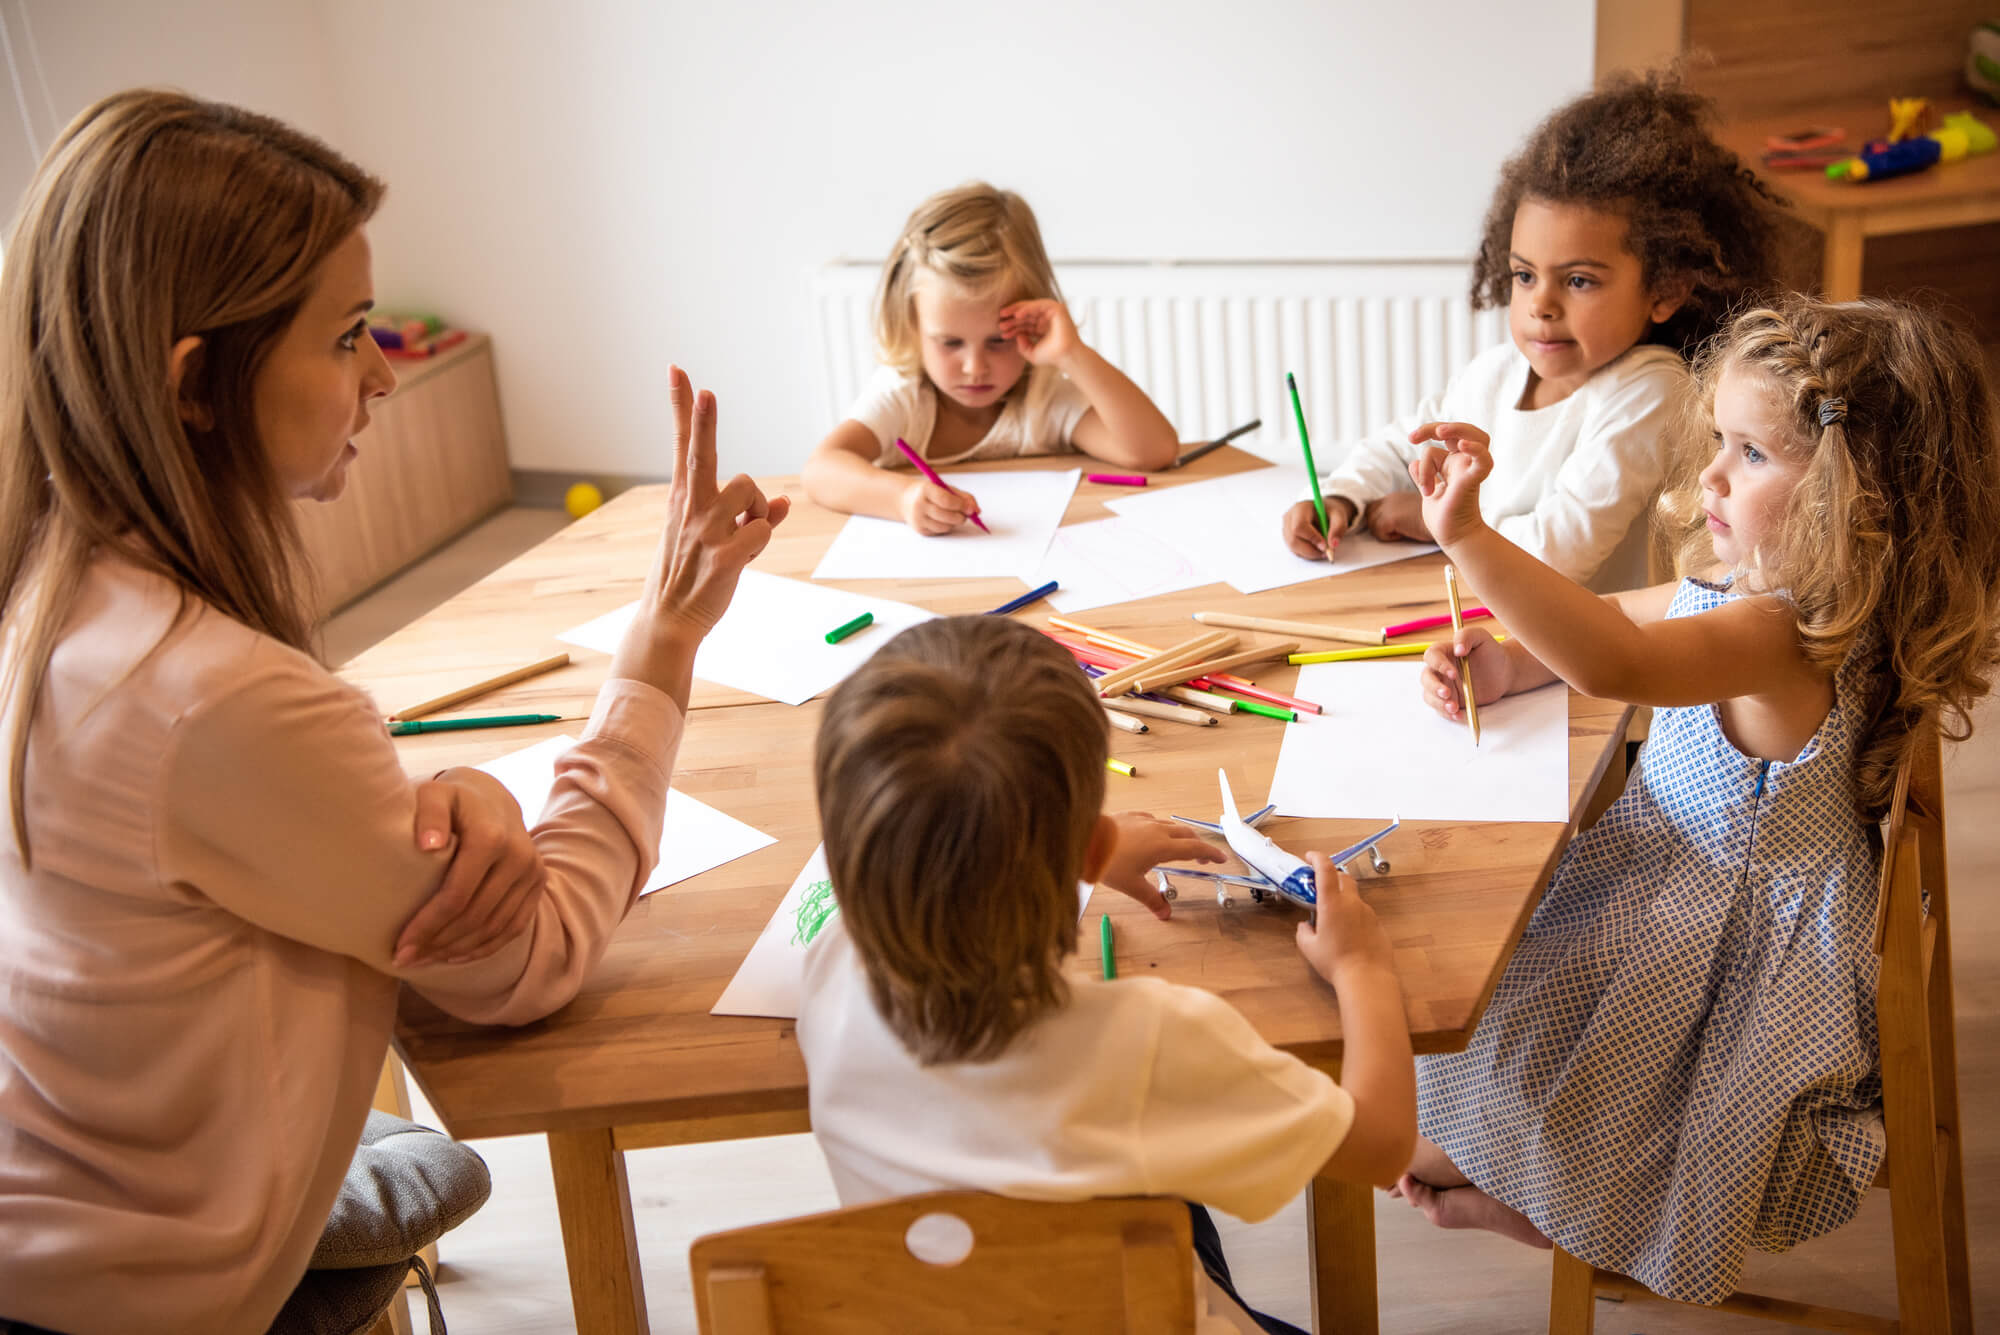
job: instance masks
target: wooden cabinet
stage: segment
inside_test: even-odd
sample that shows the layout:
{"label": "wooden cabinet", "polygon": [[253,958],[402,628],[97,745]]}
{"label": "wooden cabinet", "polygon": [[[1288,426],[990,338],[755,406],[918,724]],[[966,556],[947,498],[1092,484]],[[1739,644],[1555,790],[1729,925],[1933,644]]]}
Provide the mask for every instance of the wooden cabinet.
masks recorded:
{"label": "wooden cabinet", "polygon": [[318,576],[322,607],[334,611],[510,502],[512,485],[489,338],[476,334],[461,345],[427,360],[392,360],[400,381],[395,394],[373,406],[369,427],[354,441],[360,455],[350,466],[347,489],[335,503],[301,503],[298,524]]}

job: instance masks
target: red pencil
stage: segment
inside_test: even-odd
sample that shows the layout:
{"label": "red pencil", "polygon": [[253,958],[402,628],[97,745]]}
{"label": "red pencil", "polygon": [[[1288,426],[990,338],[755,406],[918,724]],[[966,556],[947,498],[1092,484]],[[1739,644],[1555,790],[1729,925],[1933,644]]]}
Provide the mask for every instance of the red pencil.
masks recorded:
{"label": "red pencil", "polygon": [[[895,440],[898,447],[920,473],[929,481],[955,495],[959,494],[949,487],[930,465],[899,437]],[[983,532],[990,534],[990,530],[979,517],[976,512],[967,517]]]}

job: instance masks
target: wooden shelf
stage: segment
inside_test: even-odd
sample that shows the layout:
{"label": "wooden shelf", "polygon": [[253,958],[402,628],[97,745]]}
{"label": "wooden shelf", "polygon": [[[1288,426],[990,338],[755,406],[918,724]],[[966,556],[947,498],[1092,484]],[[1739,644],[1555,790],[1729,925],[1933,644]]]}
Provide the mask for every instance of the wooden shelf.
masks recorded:
{"label": "wooden shelf", "polygon": [[510,502],[512,485],[489,338],[475,334],[459,346],[429,359],[391,360],[400,381],[395,393],[372,410],[370,426],[354,442],[360,454],[350,467],[347,491],[335,503],[301,503],[299,526],[319,579],[322,608],[332,612]]}

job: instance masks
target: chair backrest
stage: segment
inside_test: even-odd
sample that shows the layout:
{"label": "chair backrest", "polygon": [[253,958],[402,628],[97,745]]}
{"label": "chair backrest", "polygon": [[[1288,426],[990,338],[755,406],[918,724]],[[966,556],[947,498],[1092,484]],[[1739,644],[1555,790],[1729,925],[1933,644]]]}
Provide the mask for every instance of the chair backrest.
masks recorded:
{"label": "chair backrest", "polygon": [[951,1330],[955,1332],[1059,1332],[1063,1335],[1178,1335],[1194,1331],[1193,1256],[1189,1211],[1183,1202],[1162,1198],[1122,1198],[1059,1203],[1026,1202],[975,1192],[941,1191],[701,1237],[690,1247],[691,1278],[702,1335],[870,1335],[886,1330]]}

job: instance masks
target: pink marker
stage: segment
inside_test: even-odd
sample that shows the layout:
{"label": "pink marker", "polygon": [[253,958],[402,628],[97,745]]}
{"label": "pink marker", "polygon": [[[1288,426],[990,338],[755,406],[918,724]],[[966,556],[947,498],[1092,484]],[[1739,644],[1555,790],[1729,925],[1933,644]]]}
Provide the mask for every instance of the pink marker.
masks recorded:
{"label": "pink marker", "polygon": [[[948,491],[958,494],[949,487],[930,465],[899,437],[896,441],[897,446],[913,465],[927,480]],[[971,522],[983,532],[990,534],[990,530],[975,513],[968,516]]]}
{"label": "pink marker", "polygon": [[1101,484],[1123,486],[1148,486],[1148,479],[1141,475],[1126,475],[1091,473],[1086,475],[1086,481]]}
{"label": "pink marker", "polygon": [[[1453,619],[1448,613],[1418,619],[1382,628],[1386,639],[1420,631],[1450,625]],[[1463,609],[1462,620],[1467,621],[1491,617],[1491,612],[1482,606]]]}

